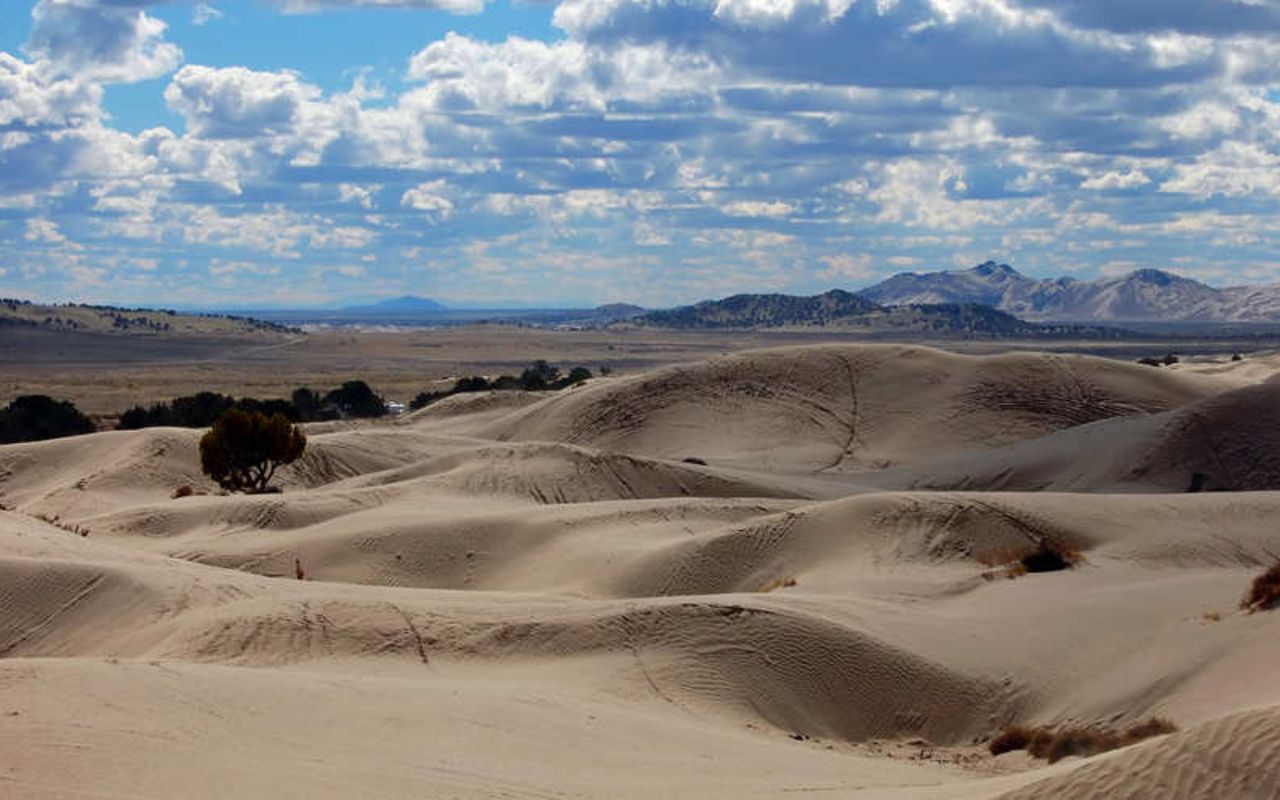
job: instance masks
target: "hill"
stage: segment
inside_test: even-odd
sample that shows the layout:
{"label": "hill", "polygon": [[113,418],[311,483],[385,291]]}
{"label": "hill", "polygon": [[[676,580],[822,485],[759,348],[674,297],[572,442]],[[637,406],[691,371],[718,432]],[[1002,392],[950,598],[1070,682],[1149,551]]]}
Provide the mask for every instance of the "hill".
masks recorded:
{"label": "hill", "polygon": [[632,321],[640,325],[684,329],[775,327],[794,325],[826,325],[842,319],[881,310],[876,304],[847,291],[833,290],[823,294],[809,297],[778,294],[738,294],[719,300],[708,300],[692,305],[651,312],[637,317]]}
{"label": "hill", "polygon": [[1125,275],[1085,282],[1073,278],[1037,279],[1023,275],[1011,266],[990,261],[965,270],[918,273],[901,273],[859,292],[860,296],[882,305],[933,303],[981,303],[1026,319],[1086,322],[1280,322],[1280,286],[1215,288],[1185,277],[1154,269],[1136,270]]}
{"label": "hill", "polygon": [[978,302],[944,303],[927,302],[885,307],[843,290],[833,290],[816,296],[799,296],[780,294],[741,294],[672,309],[648,312],[631,318],[629,323],[641,326],[680,329],[733,329],[819,327],[846,329],[874,336],[958,336],[968,338],[1041,338],[1070,337],[1090,339],[1132,337],[1132,333],[1101,328],[1069,325],[1046,326],[1028,322]]}
{"label": "hill", "polygon": [[295,328],[246,316],[222,314],[193,314],[164,309],[125,308],[106,305],[68,304],[41,304],[23,300],[0,298],[0,328],[95,334],[103,333],[128,336],[209,336],[214,337],[262,334],[297,333]]}

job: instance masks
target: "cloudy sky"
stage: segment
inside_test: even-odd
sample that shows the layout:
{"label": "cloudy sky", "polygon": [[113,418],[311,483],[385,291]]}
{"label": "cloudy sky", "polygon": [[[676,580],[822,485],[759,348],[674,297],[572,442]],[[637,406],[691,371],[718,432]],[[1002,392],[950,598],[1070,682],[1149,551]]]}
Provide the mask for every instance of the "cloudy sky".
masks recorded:
{"label": "cloudy sky", "polygon": [[301,306],[412,293],[461,304],[589,304],[623,300],[657,306],[744,291],[812,292],[865,285],[895,272],[953,268],[995,257],[1033,275],[1095,277],[1142,267],[1166,268],[1219,285],[1280,281],[1280,2],[1272,0],[456,0],[0,0],[0,296],[191,306]]}

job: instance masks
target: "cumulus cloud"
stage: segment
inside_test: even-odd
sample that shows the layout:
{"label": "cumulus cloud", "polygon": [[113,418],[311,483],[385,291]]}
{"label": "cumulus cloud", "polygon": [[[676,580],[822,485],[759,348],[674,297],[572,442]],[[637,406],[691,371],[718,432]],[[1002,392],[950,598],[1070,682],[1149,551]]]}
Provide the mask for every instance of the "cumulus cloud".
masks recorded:
{"label": "cumulus cloud", "polygon": [[[1023,268],[1096,270],[1178,246],[1214,244],[1218,257],[1256,265],[1279,242],[1266,223],[1280,207],[1280,98],[1273,93],[1280,53],[1275,3],[1193,0],[1051,3],[1046,0],[561,0],[553,14],[561,39],[443,37],[400,55],[403,81],[354,69],[349,89],[322,88],[302,63],[295,70],[187,64],[148,0],[37,0],[24,53],[0,55],[0,257],[21,267],[28,284],[53,293],[73,266],[106,265],[105,287],[126,271],[162,277],[194,270],[228,288],[251,277],[264,287],[297,274],[391,281],[416,270],[434,270],[455,293],[556,292],[588,302],[624,287],[646,303],[691,300],[724,289],[772,288],[805,291],[875,279],[881,269],[1003,254]],[[103,85],[172,73],[162,100],[181,120],[174,130],[117,131],[102,107]],[[320,13],[339,6],[402,6],[466,12],[481,10],[482,0],[281,0],[282,11]],[[192,22],[216,20],[218,2],[191,5]],[[1222,205],[1214,225],[1194,227],[1206,204]],[[576,264],[572,280],[548,280],[565,264]],[[86,249],[77,252],[52,237],[69,236]]]}
{"label": "cumulus cloud", "polygon": [[453,203],[443,194],[448,190],[444,180],[437,180],[418,185],[405,191],[401,199],[401,205],[416,211],[428,212],[441,219],[446,219],[451,216],[454,208]]}
{"label": "cumulus cloud", "polygon": [[23,61],[6,52],[0,52],[0,132],[8,130],[30,130],[71,127],[83,124],[98,117],[102,91],[100,86],[51,74],[32,63]]}
{"label": "cumulus cloud", "polygon": [[133,82],[161,76],[173,70],[181,62],[182,52],[176,45],[163,41],[166,24],[137,7],[145,3],[113,2],[106,0],[39,0],[32,11],[32,26],[26,49],[38,60],[46,62],[62,74],[85,79],[112,82]]}
{"label": "cumulus cloud", "polygon": [[169,107],[183,115],[193,136],[214,139],[235,139],[291,133],[300,122],[305,110],[320,97],[320,90],[301,81],[296,73],[255,71],[240,67],[218,68],[189,65],[177,72],[163,94]]}

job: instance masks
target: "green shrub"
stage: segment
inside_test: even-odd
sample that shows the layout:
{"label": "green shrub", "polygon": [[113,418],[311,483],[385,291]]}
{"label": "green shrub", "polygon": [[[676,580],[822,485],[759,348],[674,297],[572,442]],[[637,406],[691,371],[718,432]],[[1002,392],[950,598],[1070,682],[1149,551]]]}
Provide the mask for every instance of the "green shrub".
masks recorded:
{"label": "green shrub", "polygon": [[0,411],[0,443],[30,442],[94,432],[95,427],[91,420],[75,408],[71,402],[57,401],[45,395],[25,395],[17,398]]}

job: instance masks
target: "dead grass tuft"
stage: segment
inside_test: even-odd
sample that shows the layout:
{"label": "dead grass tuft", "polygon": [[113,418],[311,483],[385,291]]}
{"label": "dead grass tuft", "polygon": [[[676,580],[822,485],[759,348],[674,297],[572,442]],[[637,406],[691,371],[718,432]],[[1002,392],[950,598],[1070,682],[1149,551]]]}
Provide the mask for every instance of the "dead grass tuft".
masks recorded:
{"label": "dead grass tuft", "polygon": [[783,588],[789,588],[797,585],[796,577],[790,576],[783,578],[776,578],[757,590],[761,593],[768,593]]}

